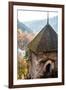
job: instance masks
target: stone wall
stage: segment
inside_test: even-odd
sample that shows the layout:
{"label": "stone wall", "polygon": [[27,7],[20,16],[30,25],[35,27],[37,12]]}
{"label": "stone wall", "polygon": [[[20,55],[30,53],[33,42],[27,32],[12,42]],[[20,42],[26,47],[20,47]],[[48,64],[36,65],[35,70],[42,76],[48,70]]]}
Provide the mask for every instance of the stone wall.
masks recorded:
{"label": "stone wall", "polygon": [[[36,56],[33,52],[31,55],[31,59],[30,62],[31,64],[29,68],[30,70],[30,72],[29,72],[32,79],[38,78],[45,77],[46,73],[46,68],[49,63],[50,65],[50,72],[54,71],[52,72],[57,71],[58,68],[57,65],[58,67],[57,62],[58,62],[57,57],[57,53],[56,52],[52,52],[50,53],[40,53],[37,55]],[[49,74],[48,71],[47,74]]]}

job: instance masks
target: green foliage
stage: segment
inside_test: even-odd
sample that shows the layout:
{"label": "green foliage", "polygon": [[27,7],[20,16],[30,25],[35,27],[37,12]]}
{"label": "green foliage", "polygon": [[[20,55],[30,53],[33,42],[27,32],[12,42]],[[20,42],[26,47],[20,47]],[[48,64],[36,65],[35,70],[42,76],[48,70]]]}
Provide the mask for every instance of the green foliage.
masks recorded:
{"label": "green foliage", "polygon": [[24,59],[28,59],[28,51],[26,51],[24,58]]}

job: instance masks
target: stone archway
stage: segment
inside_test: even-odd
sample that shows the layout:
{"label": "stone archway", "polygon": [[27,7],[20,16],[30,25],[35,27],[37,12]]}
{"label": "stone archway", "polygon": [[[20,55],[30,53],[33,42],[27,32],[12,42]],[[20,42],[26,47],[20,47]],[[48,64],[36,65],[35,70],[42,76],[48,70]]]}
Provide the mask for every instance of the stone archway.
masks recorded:
{"label": "stone archway", "polygon": [[44,71],[45,71],[48,64],[51,65],[51,69],[54,69],[54,62],[50,61],[52,60],[47,60],[44,65]]}
{"label": "stone archway", "polygon": [[50,61],[52,60],[47,60],[45,63],[43,68],[44,72],[44,77],[48,78],[52,76],[52,72],[54,69],[54,62]]}

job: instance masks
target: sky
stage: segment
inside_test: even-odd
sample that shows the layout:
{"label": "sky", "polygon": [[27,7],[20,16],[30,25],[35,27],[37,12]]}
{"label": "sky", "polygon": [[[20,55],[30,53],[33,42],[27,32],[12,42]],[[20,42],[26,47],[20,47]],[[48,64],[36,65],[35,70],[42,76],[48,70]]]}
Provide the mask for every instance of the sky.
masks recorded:
{"label": "sky", "polygon": [[[40,20],[47,19],[47,12],[41,11],[37,10],[39,11],[31,10],[20,10],[22,9],[18,10],[18,20],[21,22],[26,22],[36,20]],[[58,15],[58,13],[56,12],[49,12],[49,18],[51,18]]]}

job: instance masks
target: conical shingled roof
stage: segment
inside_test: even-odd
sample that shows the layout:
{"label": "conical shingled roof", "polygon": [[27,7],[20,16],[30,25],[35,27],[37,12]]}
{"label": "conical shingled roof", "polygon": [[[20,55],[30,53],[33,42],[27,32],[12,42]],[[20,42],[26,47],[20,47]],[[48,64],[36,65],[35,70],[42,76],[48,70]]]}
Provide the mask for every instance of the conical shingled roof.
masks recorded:
{"label": "conical shingled roof", "polygon": [[58,38],[57,34],[50,25],[51,24],[47,24],[38,34],[33,40],[29,43],[28,48],[32,51],[37,54],[40,52],[44,52],[53,51],[57,51]]}

